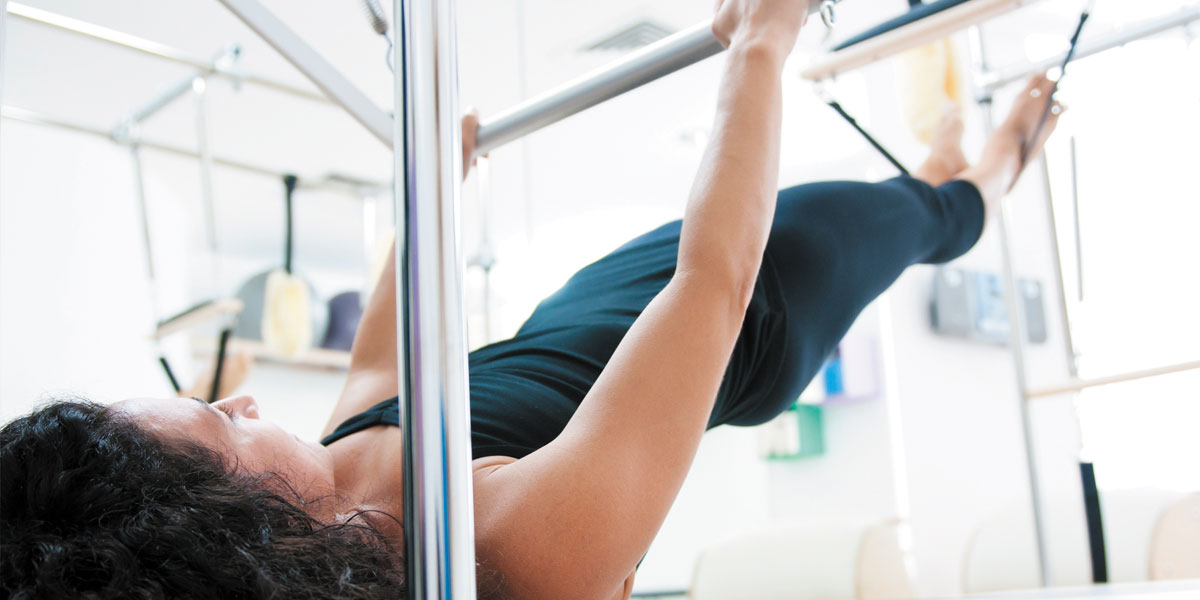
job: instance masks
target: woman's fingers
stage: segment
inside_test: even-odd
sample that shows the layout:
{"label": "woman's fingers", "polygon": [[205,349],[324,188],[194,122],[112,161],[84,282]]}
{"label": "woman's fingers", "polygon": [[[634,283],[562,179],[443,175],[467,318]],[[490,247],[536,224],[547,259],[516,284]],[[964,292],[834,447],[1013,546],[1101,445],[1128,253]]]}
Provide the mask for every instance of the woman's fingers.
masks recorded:
{"label": "woman's fingers", "polygon": [[469,171],[470,167],[475,164],[474,153],[477,143],[477,134],[479,126],[479,115],[478,110],[473,107],[469,107],[466,114],[461,118],[462,136],[463,174],[464,179]]}
{"label": "woman's fingers", "polygon": [[752,40],[756,42],[765,42],[786,53],[790,52],[800,30],[807,17],[810,0],[719,0],[716,5],[712,29],[715,36],[727,47],[742,40]]}
{"label": "woman's fingers", "polygon": [[712,31],[715,37],[728,49],[731,40],[729,31],[732,31],[733,27],[730,22],[730,11],[723,9],[727,8],[725,0],[717,0],[714,12],[714,17],[712,25]]}
{"label": "woman's fingers", "polygon": [[1036,89],[1040,88],[1048,79],[1045,72],[1043,71],[1032,76],[1028,79],[1024,92],[1029,93]]}
{"label": "woman's fingers", "polygon": [[474,143],[479,123],[479,115],[478,110],[473,107],[469,107],[462,118],[462,127],[464,140],[469,139]]}

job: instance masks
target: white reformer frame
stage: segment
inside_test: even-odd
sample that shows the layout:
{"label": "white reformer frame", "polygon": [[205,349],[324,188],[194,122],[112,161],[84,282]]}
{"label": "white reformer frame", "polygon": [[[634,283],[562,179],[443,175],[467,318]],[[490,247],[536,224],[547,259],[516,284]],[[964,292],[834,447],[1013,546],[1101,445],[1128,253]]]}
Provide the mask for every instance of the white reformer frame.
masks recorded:
{"label": "white reformer frame", "polygon": [[956,32],[989,20],[1041,0],[971,0],[863,41],[848,48],[831,53],[814,61],[801,72],[801,77],[814,81],[821,81],[880,61],[905,51],[948,36]]}

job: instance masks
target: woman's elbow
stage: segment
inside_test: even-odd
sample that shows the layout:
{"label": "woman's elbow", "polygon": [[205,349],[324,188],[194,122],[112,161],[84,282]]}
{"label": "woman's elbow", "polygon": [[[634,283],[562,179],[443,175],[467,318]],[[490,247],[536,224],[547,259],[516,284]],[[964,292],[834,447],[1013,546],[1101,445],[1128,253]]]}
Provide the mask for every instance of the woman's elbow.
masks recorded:
{"label": "woman's elbow", "polygon": [[760,260],[751,265],[737,265],[727,264],[717,269],[711,263],[698,268],[687,267],[681,264],[676,273],[675,278],[685,289],[685,293],[710,298],[740,326],[754,292]]}

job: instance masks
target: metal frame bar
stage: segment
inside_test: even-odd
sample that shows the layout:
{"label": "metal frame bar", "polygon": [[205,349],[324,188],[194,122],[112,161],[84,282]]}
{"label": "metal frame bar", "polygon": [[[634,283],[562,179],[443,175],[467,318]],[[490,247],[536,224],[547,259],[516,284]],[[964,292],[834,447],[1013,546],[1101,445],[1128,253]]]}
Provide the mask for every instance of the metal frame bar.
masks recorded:
{"label": "metal frame bar", "polygon": [[230,11],[273,47],[331,99],[365,127],[371,133],[388,147],[392,147],[393,142],[391,117],[376,105],[335,68],[257,0],[220,0]]}
{"label": "metal frame bar", "polygon": [[394,28],[399,38],[394,47],[395,81],[395,156],[395,198],[404,208],[396,211],[397,238],[396,279],[405,283],[404,293],[397,296],[399,372],[403,387],[401,410],[404,433],[404,517],[410,598],[474,599],[475,595],[475,555],[466,333],[461,252],[457,238],[459,189],[462,164],[458,98],[457,45],[454,0],[394,0]]}
{"label": "metal frame bar", "polygon": [[[215,254],[218,250],[217,222],[213,181],[213,162],[207,86],[207,80],[203,75],[193,78],[193,95],[195,103],[195,125],[199,163],[201,194],[204,211],[209,249]],[[217,274],[217,263],[214,258],[214,282]]]}
{"label": "metal frame bar", "polygon": [[[1081,45],[1076,51],[1074,59],[1078,60],[1151,36],[1180,27],[1186,26],[1200,19],[1200,6],[1192,6],[1167,17],[1147,21],[1134,25],[1110,35]],[[998,89],[1025,79],[1033,74],[1061,65],[1066,56],[1066,52],[1039,62],[1001,72],[985,74],[982,78],[982,93],[989,94]]]}
{"label": "metal frame bar", "polygon": [[1062,263],[1062,253],[1058,230],[1058,217],[1055,205],[1049,163],[1044,157],[1040,162],[1039,172],[1046,200],[1045,205],[1050,231],[1050,245],[1059,309],[1062,315],[1061,330],[1064,341],[1064,350],[1068,368],[1068,376],[1073,379],[1078,377],[1079,356],[1072,326],[1072,320]]}
{"label": "metal frame bar", "polygon": [[[588,73],[481,122],[477,135],[476,156],[480,156],[575,114],[624,94],[724,51],[725,47],[712,32],[712,20],[697,24],[636,51],[612,63]],[[823,4],[832,10],[833,1],[809,0],[808,14],[821,12]],[[821,13],[828,26],[833,17]]]}
{"label": "metal frame bar", "polygon": [[[210,250],[217,251],[216,216],[212,185],[212,169],[213,159],[208,139],[206,88],[206,70],[201,69],[179,81],[121,120],[114,130],[112,137],[117,140],[134,139],[136,145],[137,130],[141,123],[163,110],[185,95],[192,95],[196,100],[196,129],[202,203],[204,210],[207,242]],[[220,70],[221,65],[233,64],[240,56],[240,47],[232,45],[216,55],[212,61],[213,71]],[[139,164],[137,173],[139,194],[143,193],[140,162],[135,145],[134,151],[135,159]]]}
{"label": "metal frame bar", "polygon": [[155,265],[147,196],[145,188],[144,168],[141,157],[139,144],[134,140],[129,146],[134,184],[139,217],[140,231],[142,238],[147,270],[147,276],[150,290],[152,314],[156,320],[160,314],[157,296],[157,270]]}
{"label": "metal frame bar", "polygon": [[202,71],[194,74],[190,74],[158,95],[142,106],[136,109],[123,119],[117,129],[133,127],[171,105],[176,100],[195,91],[195,79],[201,75]]}
{"label": "metal frame bar", "polygon": [[586,74],[482,122],[477,133],[476,156],[482,155],[561,120],[722,52],[725,48],[712,33],[711,21],[706,21],[647,46],[613,63]]}
{"label": "metal frame bar", "polygon": [[[1199,361],[1087,380],[1078,379],[1078,360],[1067,302],[1058,238],[1057,219],[1053,206],[1048,167],[1043,156],[1042,163],[1043,184],[1046,198],[1057,287],[1060,298],[1070,381],[1066,384],[1038,389],[1030,389],[1026,375],[1021,322],[1017,305],[1017,291],[1008,226],[1007,203],[1002,204],[1000,233],[1006,288],[1006,302],[1010,318],[1010,343],[1018,386],[1021,391],[1020,409],[1025,440],[1039,562],[1043,587],[1054,582],[1047,555],[1047,543],[1032,431],[1028,402],[1036,398],[1076,392],[1091,388],[1193,370],[1200,369]],[[999,74],[987,71],[979,28],[975,28],[976,38],[973,45],[979,68],[976,78],[979,102],[985,107],[985,123],[991,128],[991,98],[997,90],[1064,62],[1067,53]],[[1076,49],[1075,58],[1080,59],[1178,27],[1185,26],[1200,19],[1200,6],[1185,9],[1167,17],[1144,22]],[[1095,534],[1089,524],[1089,536]],[[1093,562],[1097,558],[1093,547]]]}
{"label": "metal frame bar", "polygon": [[[1025,329],[1020,308],[1019,290],[1012,251],[1011,228],[1011,204],[1006,197],[1000,204],[997,217],[1002,263],[1005,302],[1009,325],[1009,344],[1018,392],[1018,409],[1020,415],[1036,544],[1040,587],[1046,587],[1053,584],[1054,579],[1049,560],[1046,535],[1045,516],[1042,509],[1042,497],[1032,420],[1028,404],[1028,380],[1025,361]],[[986,72],[988,67],[982,28],[979,24],[971,29],[971,52],[975,74]],[[980,96],[980,104],[983,111],[985,132],[990,136],[994,128],[993,102],[990,96]]]}
{"label": "metal frame bar", "polygon": [[840,51],[831,53],[813,62],[801,72],[801,77],[814,81],[818,81],[835,77],[840,74],[860,68],[930,42],[935,41],[956,32],[981,23],[1039,0],[973,0],[948,9]]}
{"label": "metal frame bar", "polygon": [[206,59],[192,56],[183,51],[149,40],[16,2],[9,2],[5,13],[27,21],[55,28],[60,30],[191,67],[238,82],[244,82],[313,101],[328,103],[329,99],[318,93],[263,76],[222,69],[213,65]]}
{"label": "metal frame bar", "polygon": [[[178,146],[144,139],[119,139],[114,137],[112,131],[80,123],[48,116],[14,106],[5,105],[0,108],[0,118],[33,124],[53,127],[103,138],[118,144],[128,146],[135,143],[142,149],[153,150],[187,158],[204,159],[201,153]],[[301,187],[308,189],[324,189],[340,191],[357,191],[363,189],[384,189],[388,184],[354,179],[338,174],[329,174],[319,179],[301,180]],[[286,173],[263,166],[213,155],[212,160],[213,164],[275,179],[281,178]]]}

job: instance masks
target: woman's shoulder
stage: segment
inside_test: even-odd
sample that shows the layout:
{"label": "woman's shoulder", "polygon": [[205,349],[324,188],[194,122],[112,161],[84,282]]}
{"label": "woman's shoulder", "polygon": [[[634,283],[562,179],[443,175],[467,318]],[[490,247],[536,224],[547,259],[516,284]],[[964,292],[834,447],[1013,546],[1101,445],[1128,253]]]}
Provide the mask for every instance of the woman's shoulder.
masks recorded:
{"label": "woman's shoulder", "polygon": [[[477,459],[472,463],[474,487],[476,545],[481,585],[495,591],[494,597],[531,599],[568,597],[629,598],[636,569],[620,579],[597,580],[587,561],[559,560],[581,554],[579,544],[594,544],[598,542],[585,526],[567,536],[561,534],[561,525],[578,521],[579,513],[564,506],[555,506],[560,499],[540,497],[537,491],[545,482],[527,481],[532,475],[520,468],[510,470],[526,460],[503,456],[490,456]],[[576,507],[588,505],[586,501],[579,501]],[[564,487],[571,487],[569,482],[559,481]]]}

